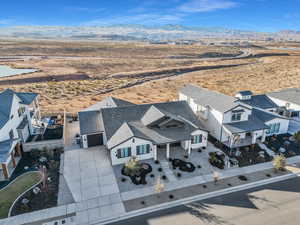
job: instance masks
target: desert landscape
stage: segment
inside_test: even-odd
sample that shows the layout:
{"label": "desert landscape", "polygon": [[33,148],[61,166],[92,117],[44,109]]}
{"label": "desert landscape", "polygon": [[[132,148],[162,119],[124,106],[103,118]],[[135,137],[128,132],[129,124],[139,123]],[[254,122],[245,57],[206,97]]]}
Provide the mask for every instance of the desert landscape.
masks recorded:
{"label": "desert landscape", "polygon": [[30,40],[11,40],[0,40],[0,64],[10,66],[14,68],[31,68],[39,70],[33,73],[0,78],[0,90],[10,88],[20,91],[29,91],[41,94],[40,103],[43,110],[48,111],[60,111],[65,109],[69,112],[76,112],[110,95],[125,99],[137,103],[146,103],[177,100],[177,90],[187,83],[192,83],[231,95],[241,90],[250,90],[257,94],[283,88],[300,87],[300,43],[294,42],[279,43],[258,41],[247,47],[243,46],[199,45],[152,44],[144,42],[116,42],[76,41]]}

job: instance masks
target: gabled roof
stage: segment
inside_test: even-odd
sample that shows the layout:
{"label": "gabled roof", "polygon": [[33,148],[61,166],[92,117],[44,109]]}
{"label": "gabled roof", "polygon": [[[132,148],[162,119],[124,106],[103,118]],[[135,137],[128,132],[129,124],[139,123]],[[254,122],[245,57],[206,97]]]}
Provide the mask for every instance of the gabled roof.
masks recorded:
{"label": "gabled roof", "polygon": [[200,87],[188,84],[180,90],[181,93],[189,97],[193,98],[196,103],[203,106],[209,106],[222,113],[226,112],[233,108],[234,108],[240,105],[236,100],[236,98],[217,92],[213,91]]}
{"label": "gabled roof", "polygon": [[250,132],[258,130],[268,129],[268,126],[264,124],[264,122],[259,119],[255,116],[254,115],[250,115],[248,120],[244,121],[230,123],[224,124],[224,127],[232,133],[239,133]]}
{"label": "gabled roof", "polygon": [[241,91],[237,93],[240,94],[242,96],[248,96],[253,94],[251,91],[247,90],[245,91]]}
{"label": "gabled roof", "polygon": [[253,108],[252,113],[252,115],[259,119],[261,121],[265,123],[265,122],[272,121],[270,120],[281,118],[279,119],[284,119],[288,120],[287,118],[271,112],[268,112],[261,110]]}
{"label": "gabled roof", "polygon": [[156,107],[152,105],[147,111],[141,119],[142,123],[146,126],[147,126],[156,121],[166,116],[163,112],[162,112]]}
{"label": "gabled roof", "polygon": [[81,135],[91,134],[103,132],[103,126],[101,121],[102,119],[100,111],[83,111],[78,113],[79,118],[80,132]]}
{"label": "gabled roof", "polygon": [[14,96],[16,96],[20,99],[21,103],[20,101],[21,104],[30,105],[38,95],[34,93],[26,93],[16,92],[10,89],[6,89],[6,90],[0,93],[0,129],[4,127],[5,124],[9,121],[11,113],[12,105],[14,98]]}
{"label": "gabled roof", "polygon": [[252,95],[251,99],[243,100],[237,100],[248,105],[259,108],[264,109],[276,108],[279,106],[273,102],[268,96],[264,95]]}
{"label": "gabled roof", "polygon": [[80,130],[80,134],[83,135],[97,133],[103,132],[104,130],[102,122],[102,119],[100,110],[103,108],[123,107],[126,106],[132,106],[136,105],[132,103],[124,100],[112,97],[107,97],[101,101],[89,107],[78,113],[79,117]]}
{"label": "gabled roof", "polygon": [[10,156],[10,154],[14,147],[18,141],[20,139],[13,139],[15,140],[8,139],[10,140],[7,140],[0,142],[0,163],[5,163]]}
{"label": "gabled roof", "polygon": [[[200,129],[204,130],[202,125],[197,118],[189,106],[186,101],[178,101],[176,102],[172,102],[138,105],[125,107],[107,108],[101,109],[102,120],[109,145],[108,147],[115,146],[128,139],[131,137],[137,137],[152,141],[154,143],[158,144],[169,143],[189,139],[192,132]],[[172,127],[168,128],[151,125],[156,121],[148,119],[148,116],[157,113],[159,121],[163,120],[167,120],[172,116],[178,121],[179,121],[185,125],[182,127]]]}
{"label": "gabled roof", "polygon": [[272,97],[289,102],[299,105],[300,105],[300,88],[287,88],[289,89],[285,89],[278,91],[267,93],[268,96]]}
{"label": "gabled roof", "polygon": [[101,101],[83,110],[84,111],[89,111],[100,110],[102,108],[122,107],[135,105],[135,104],[124,100],[109,96],[110,97],[107,97]]}

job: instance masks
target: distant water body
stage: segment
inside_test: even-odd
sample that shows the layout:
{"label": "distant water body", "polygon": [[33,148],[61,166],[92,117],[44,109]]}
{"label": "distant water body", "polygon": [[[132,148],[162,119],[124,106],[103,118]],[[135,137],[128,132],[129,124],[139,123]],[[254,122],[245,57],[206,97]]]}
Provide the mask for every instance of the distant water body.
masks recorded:
{"label": "distant water body", "polygon": [[15,69],[5,65],[0,65],[0,77],[6,77],[11,76],[24,74],[28,73],[32,73],[37,71],[39,70],[33,69]]}

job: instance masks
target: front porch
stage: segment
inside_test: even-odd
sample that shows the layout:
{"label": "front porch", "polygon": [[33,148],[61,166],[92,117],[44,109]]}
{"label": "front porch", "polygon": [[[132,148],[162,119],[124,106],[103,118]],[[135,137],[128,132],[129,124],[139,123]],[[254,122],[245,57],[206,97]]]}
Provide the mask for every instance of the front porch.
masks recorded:
{"label": "front porch", "polygon": [[241,133],[229,134],[228,136],[228,140],[224,141],[223,144],[228,147],[231,148],[236,148],[253,145],[257,143],[258,139],[259,140],[263,142],[265,141],[266,135],[265,130],[261,131],[257,131]]}
{"label": "front porch", "polygon": [[[15,142],[11,144],[10,147],[9,151],[5,151],[5,148],[1,149],[1,155],[0,153],[1,158],[0,165],[1,163],[0,170],[0,181],[8,180],[14,171],[18,164],[22,156],[20,143],[19,142]],[[4,147],[3,141],[2,144]],[[5,144],[6,146],[8,145],[6,144]]]}

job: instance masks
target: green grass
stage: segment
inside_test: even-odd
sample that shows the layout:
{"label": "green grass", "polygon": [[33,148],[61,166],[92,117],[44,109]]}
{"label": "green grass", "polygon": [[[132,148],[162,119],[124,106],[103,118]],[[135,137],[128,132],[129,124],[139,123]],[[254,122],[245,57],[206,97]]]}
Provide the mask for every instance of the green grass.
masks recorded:
{"label": "green grass", "polygon": [[0,190],[0,219],[2,218],[6,218],[8,215],[9,210],[11,206],[17,197],[29,188],[40,181],[42,175],[38,172],[32,172],[27,174],[26,174],[18,178],[12,183],[8,186],[2,190]]}

